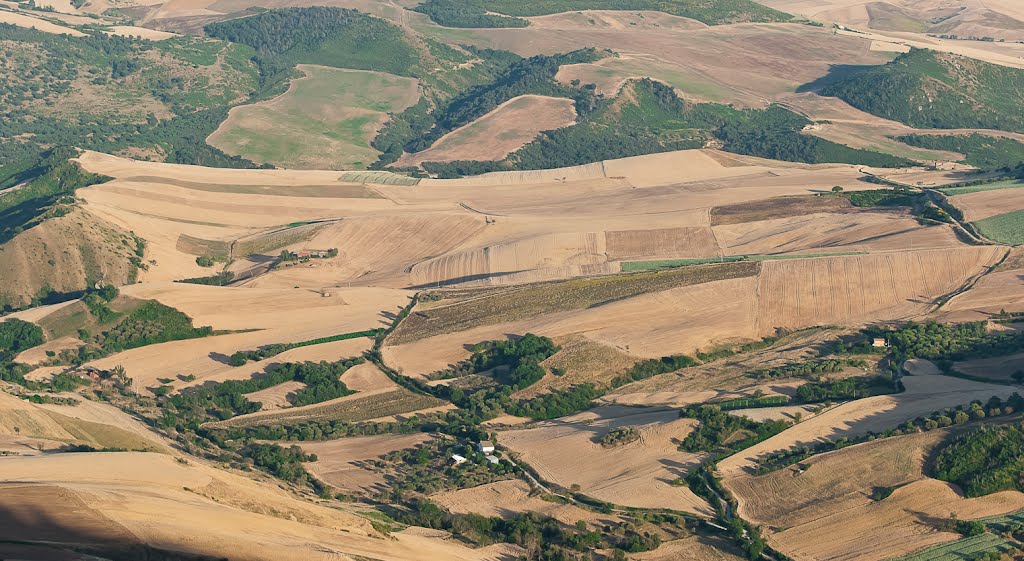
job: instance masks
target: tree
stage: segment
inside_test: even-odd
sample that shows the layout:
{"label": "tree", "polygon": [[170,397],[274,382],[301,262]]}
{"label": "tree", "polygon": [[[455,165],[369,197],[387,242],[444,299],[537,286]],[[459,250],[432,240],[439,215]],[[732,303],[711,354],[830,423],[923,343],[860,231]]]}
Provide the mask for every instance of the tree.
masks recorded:
{"label": "tree", "polygon": [[844,190],[842,186],[837,185],[832,188],[832,192],[835,193],[839,193],[843,191]]}

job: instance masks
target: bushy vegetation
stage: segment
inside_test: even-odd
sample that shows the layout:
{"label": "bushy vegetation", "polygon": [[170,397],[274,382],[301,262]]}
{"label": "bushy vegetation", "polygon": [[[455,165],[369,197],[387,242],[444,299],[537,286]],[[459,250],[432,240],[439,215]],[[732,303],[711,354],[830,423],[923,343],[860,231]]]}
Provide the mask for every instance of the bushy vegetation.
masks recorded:
{"label": "bushy vegetation", "polygon": [[279,88],[281,82],[289,76],[295,65],[302,63],[365,70],[374,70],[410,77],[410,70],[418,61],[416,50],[407,42],[400,28],[385,21],[351,9],[319,6],[265,11],[253,16],[209,24],[205,29],[209,36],[250,46],[256,51],[255,60],[259,66],[264,89]]}
{"label": "bushy vegetation", "polygon": [[730,415],[715,405],[701,405],[687,408],[681,412],[681,417],[695,419],[700,423],[680,444],[680,449],[689,452],[713,452],[717,455],[724,456],[749,447],[781,432],[791,425],[788,421],[774,420],[760,422],[751,420],[745,417]]}
{"label": "bushy vegetation", "polygon": [[484,546],[496,543],[510,543],[522,547],[524,553],[521,558],[527,561],[561,561],[591,559],[595,558],[583,553],[597,549],[618,550],[613,559],[625,559],[622,552],[642,552],[657,548],[662,541],[656,533],[638,531],[623,524],[608,527],[605,533],[589,530],[585,527],[569,527],[551,518],[534,513],[518,514],[510,518],[489,517],[473,514],[450,514],[429,500],[421,498],[410,502],[408,510],[390,509],[386,511],[394,520],[406,524],[449,531],[458,538],[478,546]]}
{"label": "bushy vegetation", "polygon": [[423,168],[442,177],[453,177],[505,170],[545,169],[585,164],[596,161],[683,149],[701,148],[717,137],[725,150],[762,157],[812,163],[839,162],[891,167],[909,165],[909,161],[876,152],[854,149],[801,133],[808,120],[780,106],[773,106],[767,109],[742,111],[718,104],[689,104],[679,99],[672,87],[646,78],[631,82],[617,100],[598,99],[592,110],[581,112],[578,102],[579,123],[571,126],[543,133],[535,140],[500,162],[424,162]]}
{"label": "bushy vegetation", "polygon": [[919,128],[982,128],[1024,132],[1024,116],[1019,109],[1024,100],[1024,70],[997,65],[951,54],[913,48],[885,65],[863,68],[846,73],[820,89],[823,95],[838,97],[858,109]]}
{"label": "bushy vegetation", "polygon": [[[205,139],[225,119],[228,106],[244,101],[256,86],[256,70],[239,47],[216,43],[222,62],[218,64],[216,82],[193,70],[194,62],[178,57],[180,51],[160,43],[97,32],[83,37],[52,34],[0,23],[0,41],[6,45],[1,68],[6,79],[0,85],[0,112],[6,117],[0,121],[0,165],[8,164],[56,146],[72,146],[114,153],[136,146],[170,162],[230,167],[253,167],[251,162],[229,156],[205,144]],[[115,104],[76,105],[71,93],[84,90],[85,98],[99,95]],[[161,103],[171,115],[163,118],[136,108]],[[123,106],[123,99],[140,100],[137,106]],[[202,40],[181,38],[178,43]]]}
{"label": "bushy vegetation", "polygon": [[875,377],[855,377],[817,382],[809,382],[798,387],[796,399],[804,403],[815,403],[831,401],[858,399],[871,396],[891,393],[895,391],[893,382],[885,377],[877,376]]}
{"label": "bushy vegetation", "polygon": [[496,376],[502,382],[517,389],[523,389],[538,381],[544,376],[545,372],[539,363],[552,355],[560,349],[549,338],[527,333],[522,338],[505,341],[488,342],[477,344],[469,361],[477,373],[501,367],[505,370]]}
{"label": "bushy vegetation", "polygon": [[774,22],[791,20],[791,16],[748,0],[631,0],[620,1],[600,0],[573,0],[569,1],[531,0],[520,2],[504,0],[429,0],[417,6],[416,10],[428,15],[437,23],[450,27],[525,27],[528,22],[521,17],[526,17],[586,10],[643,10],[660,11],[697,20],[710,25],[739,22]]}
{"label": "bushy vegetation", "polygon": [[808,377],[823,374],[839,372],[849,366],[862,368],[867,366],[867,362],[859,359],[818,359],[786,364],[776,367],[754,371],[751,376],[758,379],[775,379],[799,377]]}
{"label": "bushy vegetation", "polygon": [[225,420],[235,416],[259,411],[263,404],[249,401],[244,395],[291,381],[305,382],[306,387],[288,397],[293,405],[306,405],[340,397],[353,393],[340,380],[341,375],[354,365],[362,363],[364,359],[358,358],[329,363],[323,362],[285,363],[271,370],[262,376],[246,380],[234,380],[191,388],[164,398],[164,409],[160,423],[163,427],[195,431],[205,422]]}
{"label": "bushy vegetation", "polygon": [[[998,426],[982,426],[967,434],[958,437],[939,451],[933,464],[932,475],[939,479],[960,485],[967,497],[977,497],[1005,490],[1024,490],[1024,429],[1019,424]],[[977,415],[984,418],[986,412],[982,410]]]}
{"label": "bushy vegetation", "polygon": [[962,135],[919,135],[915,134],[900,136],[895,139],[907,144],[922,148],[954,152],[965,155],[964,162],[981,169],[1007,168],[1019,165],[1024,161],[1024,144],[1014,139],[994,137],[980,134]]}
{"label": "bushy vegetation", "polygon": [[275,356],[285,351],[296,348],[364,337],[374,338],[381,333],[384,329],[373,329],[349,333],[326,337],[294,343],[282,343],[265,345],[253,350],[238,351],[232,354],[229,359],[229,364],[236,367],[244,365],[249,361],[258,361]]}
{"label": "bushy vegetation", "polygon": [[0,244],[50,217],[61,216],[67,212],[69,205],[74,204],[74,191],[79,188],[107,181],[111,178],[85,172],[75,163],[68,160],[78,156],[78,150],[70,147],[57,147],[41,153],[31,153],[16,161],[9,161],[3,166],[4,159],[0,158],[0,233]]}
{"label": "bushy vegetation", "polygon": [[1024,347],[1024,333],[1015,331],[989,331],[986,322],[970,322],[954,324],[931,322],[909,323],[889,331],[878,331],[891,345],[897,362],[910,358],[924,358],[934,360],[942,369],[948,369],[953,361],[1002,356],[1018,352]]}
{"label": "bushy vegetation", "polygon": [[635,426],[626,426],[624,427],[617,427],[610,430],[600,438],[600,443],[603,447],[610,448],[634,442],[640,438],[640,432]]}
{"label": "bushy vegetation", "polygon": [[23,351],[39,345],[45,341],[42,329],[33,323],[15,318],[0,322],[0,361],[9,361]]}
{"label": "bushy vegetation", "polygon": [[214,275],[183,279],[174,282],[216,286],[224,286],[233,281],[235,276],[233,272],[228,271],[224,271]]}
{"label": "bushy vegetation", "polygon": [[[510,478],[523,471],[518,466],[501,457],[496,465],[490,462],[465,439],[439,438],[409,449],[391,452],[372,462],[379,472],[390,474],[393,482],[390,489],[382,498],[399,501],[411,494],[421,494],[428,495],[442,491],[474,487]],[[453,453],[466,458],[466,462],[456,465],[452,462]]]}
{"label": "bushy vegetation", "polygon": [[274,444],[252,443],[241,450],[242,456],[250,459],[255,466],[282,480],[299,483],[308,483],[314,481],[302,465],[303,462],[317,461],[317,456],[313,454],[306,454],[297,445],[287,448]]}
{"label": "bushy vegetation", "polygon": [[193,327],[191,318],[175,309],[155,301],[147,301],[127,315],[121,322],[102,334],[99,345],[107,352],[114,352],[163,342],[209,336],[213,331],[211,327]]}

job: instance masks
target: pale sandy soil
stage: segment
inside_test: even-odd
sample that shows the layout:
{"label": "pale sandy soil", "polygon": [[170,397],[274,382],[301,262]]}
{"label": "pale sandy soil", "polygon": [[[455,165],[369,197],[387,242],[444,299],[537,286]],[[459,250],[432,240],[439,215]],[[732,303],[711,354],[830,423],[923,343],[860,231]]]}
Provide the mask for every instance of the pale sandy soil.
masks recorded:
{"label": "pale sandy soil", "polygon": [[274,410],[292,406],[287,399],[288,395],[292,394],[306,387],[304,383],[295,381],[287,382],[262,390],[242,395],[251,402],[258,402],[262,404],[260,411]]}
{"label": "pale sandy soil", "polygon": [[76,337],[65,336],[45,343],[36,347],[24,351],[15,357],[15,361],[21,363],[31,365],[36,365],[51,359],[46,353],[48,351],[58,353],[62,350],[67,349],[76,349],[84,343]]}
{"label": "pale sandy soil", "polygon": [[305,453],[317,455],[318,461],[306,464],[307,469],[324,482],[344,490],[370,493],[384,491],[386,482],[382,476],[366,466],[365,462],[394,451],[410,448],[427,441],[432,437],[425,433],[415,433],[407,435],[385,435],[344,438],[320,442],[304,442],[299,444]]}
{"label": "pale sandy soil", "polygon": [[[836,558],[873,560],[886,559],[961,537],[939,529],[939,523],[954,512],[962,519],[1001,514],[1024,507],[1024,493],[1003,492],[976,499],[964,499],[949,484],[926,478],[923,474],[925,460],[933,448],[947,436],[946,431],[933,431],[870,442],[816,457],[803,463],[803,473],[791,467],[756,477],[745,475],[727,479],[726,484],[740,502],[739,512],[743,517],[769,529],[769,543],[794,559]],[[881,501],[871,500],[872,491],[879,487],[897,488],[891,496]],[[828,534],[829,540],[819,539]]]}
{"label": "pale sandy soil", "polygon": [[714,235],[725,254],[740,255],[796,252],[817,253],[900,250],[955,247],[963,245],[948,226],[923,226],[911,217],[894,214],[870,213],[848,213],[844,214],[814,214],[744,223],[714,226]]}
{"label": "pale sandy soil", "polygon": [[[677,410],[665,410],[608,406],[558,420],[543,423],[537,428],[499,432],[498,442],[536,469],[543,479],[567,488],[578,483],[584,494],[620,505],[653,508],[671,508],[706,515],[710,512],[707,504],[685,487],[672,486],[669,482],[681,476],[699,460],[701,456],[678,451],[677,439],[682,439],[692,430],[693,420],[679,419]],[[612,448],[604,448],[596,441],[611,428],[628,425],[639,426],[642,435],[639,441]]]}
{"label": "pale sandy soil", "polygon": [[526,95],[512,98],[478,119],[443,136],[428,149],[412,154],[406,154],[394,165],[398,167],[417,166],[423,162],[432,161],[476,160],[483,161],[500,160],[535,139],[542,131],[558,129],[575,123],[576,113],[572,101],[568,99],[536,95]]}
{"label": "pale sandy soil", "polygon": [[977,192],[950,197],[950,202],[963,211],[965,220],[971,222],[1013,211],[1024,209],[1024,188],[1016,189],[1003,189]]}
{"label": "pale sandy soil", "polygon": [[[98,403],[80,412],[76,409],[84,405],[73,406],[37,405],[0,391],[0,434],[13,442],[24,442],[37,439],[65,444],[84,444],[99,448],[141,449],[166,452],[165,445],[144,429],[140,430],[138,421],[132,422],[131,418],[119,412],[103,411]],[[120,427],[124,424],[132,430]]]}
{"label": "pale sandy soil", "polygon": [[818,406],[810,405],[797,405],[795,406],[769,407],[731,410],[729,414],[748,418],[755,421],[780,420],[786,420],[793,421],[796,415],[800,415],[802,420],[806,420],[814,416],[813,410]]}
{"label": "pale sandy soil", "polygon": [[759,300],[758,319],[761,332],[778,327],[798,327],[813,324],[849,324],[881,319],[895,319],[908,318],[928,311],[936,297],[953,292],[996,262],[1006,253],[1003,247],[986,246],[876,254],[803,260],[768,261],[763,264],[758,287]]}
{"label": "pale sandy soil", "polygon": [[907,391],[899,394],[878,396],[858,400],[840,405],[720,462],[718,467],[726,477],[735,477],[752,464],[752,460],[767,453],[827,439],[860,435],[869,432],[880,432],[897,426],[904,421],[948,407],[967,404],[974,400],[986,401],[994,395],[1004,399],[1020,389],[1011,386],[982,383],[939,375],[915,375],[902,378]]}
{"label": "pale sandy soil", "polygon": [[178,36],[178,34],[165,31],[162,31],[136,26],[119,25],[121,26],[113,26],[110,34],[122,36],[133,36],[155,41],[158,41]]}
{"label": "pale sandy soil", "polygon": [[529,484],[519,479],[512,479],[471,488],[439,493],[430,496],[431,500],[453,513],[466,514],[472,513],[487,516],[509,518],[521,513],[533,512],[554,518],[565,524],[573,525],[580,521],[587,522],[589,527],[598,527],[615,523],[621,520],[616,516],[602,514],[573,505],[550,502],[531,494],[531,488]]}
{"label": "pale sandy soil", "polygon": [[[367,521],[342,511],[301,501],[276,487],[190,462],[185,466],[164,455],[129,453],[85,453],[5,458],[1,479],[8,484],[29,484],[61,489],[87,504],[86,511],[72,517],[58,515],[67,508],[53,501],[29,501],[26,508],[74,530],[86,521],[105,518],[140,541],[168,549],[256,561],[303,560],[327,560],[341,555],[407,561],[435,558],[496,561],[501,558],[493,549],[471,550],[455,543],[404,534],[382,540]],[[12,500],[13,494],[5,494],[5,499]]]}
{"label": "pale sandy soil", "polygon": [[17,13],[4,10],[0,10],[0,23],[5,23],[27,28],[33,28],[42,32],[54,34],[65,34],[76,37],[82,37],[86,35],[78,30],[52,23],[48,21],[21,13]]}
{"label": "pale sandy soil", "polygon": [[349,369],[342,375],[341,379],[346,385],[351,390],[363,392],[376,390],[384,388],[394,388],[398,386],[372,362],[365,362]]}
{"label": "pale sandy soil", "polygon": [[[1024,311],[1024,270],[1006,270],[989,274],[982,278],[972,289],[953,298],[941,309],[955,316],[959,316],[964,320],[975,320],[983,319],[1004,309],[1010,312]],[[980,311],[985,313],[979,314],[973,311]]]}

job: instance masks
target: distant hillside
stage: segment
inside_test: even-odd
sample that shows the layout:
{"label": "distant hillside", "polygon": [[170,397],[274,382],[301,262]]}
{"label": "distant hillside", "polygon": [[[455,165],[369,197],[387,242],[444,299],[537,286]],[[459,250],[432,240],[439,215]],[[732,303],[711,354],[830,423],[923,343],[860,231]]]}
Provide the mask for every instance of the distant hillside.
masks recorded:
{"label": "distant hillside", "polygon": [[692,104],[680,99],[671,87],[649,78],[628,82],[614,99],[600,99],[591,111],[580,113],[581,121],[575,125],[542,133],[540,137],[499,162],[424,162],[423,169],[447,177],[478,174],[493,171],[546,169],[578,165],[599,161],[675,150],[699,148],[719,142],[723,150],[767,158],[808,163],[848,163],[884,167],[898,167],[912,164],[907,160],[878,152],[852,148],[800,132],[811,121],[780,106],[773,106],[763,110],[739,110],[719,104]]}
{"label": "distant hillside", "polygon": [[787,21],[793,18],[789,15],[748,0],[571,0],[567,1],[541,0],[428,0],[414,9],[428,15],[436,22],[447,27],[526,27],[529,22],[522,17],[536,16],[585,10],[652,10],[697,20],[710,25],[744,22],[768,22]]}
{"label": "distant hillside", "polygon": [[158,42],[99,33],[78,37],[51,34],[0,23],[0,40],[4,55],[0,59],[0,115],[0,166],[47,147],[65,145],[158,160],[214,166],[252,167],[250,162],[230,158],[202,142],[226,116],[228,107],[246,101],[257,87],[256,67],[250,61],[253,52],[247,47],[216,41],[182,37]]}
{"label": "distant hillside", "polygon": [[105,223],[79,208],[74,197],[75,189],[102,182],[110,178],[84,172],[68,159],[77,155],[77,151],[58,147],[39,157],[28,158],[0,168],[0,308],[17,308],[29,305],[35,299],[44,301],[52,295],[81,291],[99,281],[120,284],[132,282],[141,262],[142,242],[127,232]]}
{"label": "distant hillside", "polygon": [[1020,132],[1024,130],[1024,70],[1005,67],[951,54],[915,49],[884,65],[854,70],[820,88],[821,95],[837,97],[861,110],[919,128],[985,128]]}

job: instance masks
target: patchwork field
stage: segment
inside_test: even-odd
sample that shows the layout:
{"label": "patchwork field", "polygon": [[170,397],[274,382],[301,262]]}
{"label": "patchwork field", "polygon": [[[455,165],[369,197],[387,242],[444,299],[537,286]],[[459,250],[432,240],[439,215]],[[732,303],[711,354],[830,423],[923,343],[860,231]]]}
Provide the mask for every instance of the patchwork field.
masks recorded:
{"label": "patchwork field", "polygon": [[267,102],[234,108],[225,122],[207,139],[208,143],[229,153],[243,156],[257,162],[298,169],[363,169],[375,160],[378,154],[369,144],[392,112],[399,112],[416,103],[419,96],[416,80],[381,73],[302,65],[298,69],[306,76],[293,81],[287,92]]}
{"label": "patchwork field", "polygon": [[402,167],[415,166],[428,161],[476,160],[481,161],[500,160],[536,138],[542,131],[558,129],[573,124],[576,119],[576,112],[570,99],[531,95],[525,95],[516,97],[500,105],[484,116],[443,136],[428,149],[412,154],[406,154],[394,165]]}

